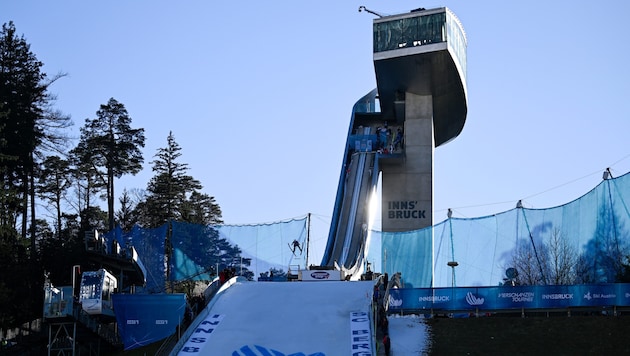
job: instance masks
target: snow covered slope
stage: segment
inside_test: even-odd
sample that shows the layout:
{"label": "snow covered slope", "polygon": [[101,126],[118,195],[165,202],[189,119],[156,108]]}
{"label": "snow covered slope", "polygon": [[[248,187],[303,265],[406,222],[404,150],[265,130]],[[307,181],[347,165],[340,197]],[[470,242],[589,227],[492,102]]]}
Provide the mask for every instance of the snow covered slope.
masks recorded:
{"label": "snow covered slope", "polygon": [[234,356],[269,355],[279,356],[284,355],[322,356],[345,355],[372,355],[374,350],[369,317],[373,286],[372,281],[356,282],[330,281],[320,282],[232,282],[232,286],[222,289],[205,311],[195,321],[179,345],[171,354],[184,355],[230,355]]}

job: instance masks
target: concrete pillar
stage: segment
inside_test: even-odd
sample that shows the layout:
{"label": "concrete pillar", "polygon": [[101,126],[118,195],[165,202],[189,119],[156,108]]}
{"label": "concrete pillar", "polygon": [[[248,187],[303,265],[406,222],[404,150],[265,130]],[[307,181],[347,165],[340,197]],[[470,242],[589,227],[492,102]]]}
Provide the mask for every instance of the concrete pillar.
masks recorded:
{"label": "concrete pillar", "polygon": [[403,160],[382,160],[380,164],[382,172],[382,232],[399,232],[416,230],[433,225],[432,213],[433,209],[433,161],[434,145],[432,96],[405,93],[405,104],[404,139],[405,140],[404,155]]}

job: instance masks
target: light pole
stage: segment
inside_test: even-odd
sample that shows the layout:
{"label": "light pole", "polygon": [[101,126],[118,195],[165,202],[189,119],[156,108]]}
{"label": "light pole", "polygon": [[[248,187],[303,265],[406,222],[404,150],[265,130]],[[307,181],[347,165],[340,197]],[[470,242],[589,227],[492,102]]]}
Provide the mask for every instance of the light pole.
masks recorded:
{"label": "light pole", "polygon": [[458,266],[458,262],[454,261],[451,261],[447,262],[447,264],[452,270],[452,288],[451,303],[454,303],[455,299],[454,289],[455,283],[455,267]]}
{"label": "light pole", "polygon": [[446,263],[448,264],[447,265],[452,268],[452,285],[453,289],[455,285],[455,273],[454,271],[456,266],[458,266],[458,262],[454,261],[450,261]]}

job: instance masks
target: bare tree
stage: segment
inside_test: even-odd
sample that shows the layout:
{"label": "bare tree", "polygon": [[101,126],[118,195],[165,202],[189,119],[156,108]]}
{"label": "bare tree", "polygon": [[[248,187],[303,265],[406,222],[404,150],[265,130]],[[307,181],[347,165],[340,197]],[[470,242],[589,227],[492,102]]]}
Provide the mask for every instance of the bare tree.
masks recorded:
{"label": "bare tree", "polygon": [[577,252],[575,247],[564,237],[559,228],[554,228],[548,242],[545,256],[548,273],[547,274],[550,284],[555,285],[566,285],[574,283],[576,275]]}
{"label": "bare tree", "polygon": [[518,283],[526,285],[567,285],[575,282],[578,266],[578,256],[575,248],[563,234],[559,228],[554,228],[551,232],[547,241],[543,238],[536,239],[532,238],[519,240],[512,256],[512,265],[518,272]]}
{"label": "bare tree", "polygon": [[528,239],[519,239],[517,242],[514,253],[512,256],[511,266],[515,268],[518,272],[518,276],[517,283],[524,285],[535,285],[542,284],[542,277],[541,270],[538,265],[538,260],[533,247]]}

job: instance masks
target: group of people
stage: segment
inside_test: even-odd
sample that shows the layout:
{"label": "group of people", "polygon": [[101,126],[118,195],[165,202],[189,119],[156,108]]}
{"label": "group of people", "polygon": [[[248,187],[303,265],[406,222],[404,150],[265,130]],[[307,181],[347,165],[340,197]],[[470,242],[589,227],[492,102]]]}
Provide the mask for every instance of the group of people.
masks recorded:
{"label": "group of people", "polygon": [[184,317],[182,321],[181,325],[177,325],[176,330],[177,335],[181,335],[181,331],[187,329],[191,324],[195,317],[205,308],[206,304],[206,300],[205,296],[202,292],[201,294],[190,297],[186,296],[186,303]]}
{"label": "group of people", "polygon": [[236,269],[233,267],[229,268],[226,268],[219,272],[219,279],[221,285],[233,277],[236,276]]}
{"label": "group of people", "polygon": [[373,301],[378,305],[377,312],[377,320],[378,332],[383,336],[382,343],[385,351],[385,355],[390,356],[391,342],[389,335],[387,313],[383,305],[383,299],[385,295],[385,291],[389,282],[387,273],[385,273],[382,278],[381,282],[374,286],[373,297]]}
{"label": "group of people", "polygon": [[206,301],[205,296],[202,292],[201,294],[190,297],[189,304],[195,313],[199,313],[206,305]]}
{"label": "group of people", "polygon": [[383,344],[386,356],[390,356],[391,341],[389,336],[388,327],[388,321],[387,314],[384,309],[380,305],[378,315],[378,326],[383,335]]}
{"label": "group of people", "polygon": [[377,152],[386,154],[394,152],[399,149],[403,148],[403,142],[404,136],[403,132],[402,127],[398,127],[395,132],[393,132],[386,121],[383,126],[379,126],[376,130],[377,140]]}
{"label": "group of people", "polygon": [[391,345],[391,341],[388,334],[385,334],[383,340],[384,349],[385,351],[385,355],[388,356],[390,355]]}

